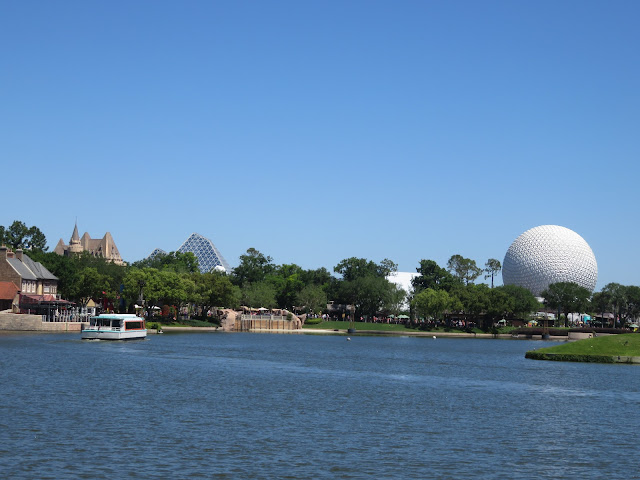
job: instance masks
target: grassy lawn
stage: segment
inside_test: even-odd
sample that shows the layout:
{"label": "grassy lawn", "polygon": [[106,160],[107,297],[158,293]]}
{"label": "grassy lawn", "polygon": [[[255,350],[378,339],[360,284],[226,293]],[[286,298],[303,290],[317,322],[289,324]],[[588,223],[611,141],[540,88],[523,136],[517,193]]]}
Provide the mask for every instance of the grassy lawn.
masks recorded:
{"label": "grassy lawn", "polygon": [[[633,333],[626,334],[603,336],[567,343],[552,347],[544,348],[526,353],[527,358],[542,359],[554,359],[570,361],[609,361],[612,357],[623,356],[640,356],[640,334]],[[546,354],[552,354],[557,357],[545,357]]]}

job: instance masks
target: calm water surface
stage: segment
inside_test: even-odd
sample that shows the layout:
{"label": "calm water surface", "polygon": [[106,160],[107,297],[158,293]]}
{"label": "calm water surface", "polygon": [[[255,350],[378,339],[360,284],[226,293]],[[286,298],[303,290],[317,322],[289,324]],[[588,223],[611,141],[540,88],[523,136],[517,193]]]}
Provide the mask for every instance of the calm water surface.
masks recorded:
{"label": "calm water surface", "polygon": [[638,448],[640,444],[640,366],[536,362],[524,358],[525,351],[552,344],[532,341],[369,337],[298,335],[199,333],[154,335],[142,342],[82,342],[77,334],[0,334],[0,470],[3,478],[271,478],[554,479],[638,479]]}

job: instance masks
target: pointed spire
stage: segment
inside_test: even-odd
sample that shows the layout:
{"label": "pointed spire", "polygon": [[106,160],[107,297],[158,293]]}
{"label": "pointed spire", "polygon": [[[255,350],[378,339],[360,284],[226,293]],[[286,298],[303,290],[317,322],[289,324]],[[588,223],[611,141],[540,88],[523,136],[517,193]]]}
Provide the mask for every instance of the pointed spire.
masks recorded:
{"label": "pointed spire", "polygon": [[78,233],[77,224],[77,219],[76,221],[73,233],[70,241],[69,248],[69,252],[74,253],[81,253],[83,249],[80,238]]}
{"label": "pointed spire", "polygon": [[71,242],[73,243],[81,241],[78,233],[77,224],[77,219],[76,221],[73,233],[71,238]]}

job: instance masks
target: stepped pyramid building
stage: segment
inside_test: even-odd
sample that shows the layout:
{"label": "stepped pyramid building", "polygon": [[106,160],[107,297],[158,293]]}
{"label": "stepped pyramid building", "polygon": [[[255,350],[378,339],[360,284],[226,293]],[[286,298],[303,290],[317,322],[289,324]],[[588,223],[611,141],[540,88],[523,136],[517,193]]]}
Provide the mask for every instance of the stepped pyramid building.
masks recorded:
{"label": "stepped pyramid building", "polygon": [[[192,233],[185,242],[181,245],[177,251],[181,253],[192,252],[198,260],[200,273],[206,273],[216,269],[231,273],[231,267],[218,250],[211,240],[197,233]],[[159,255],[165,255],[168,253],[163,250],[156,248],[149,256],[150,259],[154,258]]]}
{"label": "stepped pyramid building", "polygon": [[76,222],[69,244],[67,246],[61,238],[53,251],[58,254],[68,256],[72,254],[79,254],[85,251],[96,257],[102,257],[118,265],[124,265],[125,263],[122,259],[113,239],[108,231],[102,239],[92,239],[86,231],[81,238],[79,236]]}

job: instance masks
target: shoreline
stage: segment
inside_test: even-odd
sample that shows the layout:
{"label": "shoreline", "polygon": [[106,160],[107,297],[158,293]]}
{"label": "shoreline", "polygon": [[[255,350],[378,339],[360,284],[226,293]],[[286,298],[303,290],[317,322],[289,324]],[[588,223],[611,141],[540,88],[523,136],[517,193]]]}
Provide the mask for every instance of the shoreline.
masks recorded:
{"label": "shoreline", "polygon": [[[295,334],[340,335],[344,336],[351,335],[376,336],[424,337],[447,338],[467,338],[490,339],[536,340],[543,340],[541,335],[524,336],[522,335],[514,336],[510,334],[473,333],[455,332],[421,332],[409,331],[405,332],[399,331],[359,330],[353,333],[349,333],[347,329],[326,329],[304,328],[297,330],[267,329],[252,329],[245,333]],[[229,332],[224,331],[219,327],[180,327],[162,326],[162,332],[210,332],[233,333],[244,333],[235,331]],[[567,336],[552,336],[547,339],[549,341],[567,341]],[[156,329],[148,329],[148,334],[157,334]]]}
{"label": "shoreline", "polygon": [[[408,332],[396,331],[364,330],[358,330],[354,333],[350,334],[347,330],[341,329],[337,331],[333,330],[315,329],[303,329],[303,333],[312,333],[317,332],[325,334],[363,335],[372,336],[380,335],[391,336],[433,337],[438,338],[467,338],[490,339],[503,339],[526,340],[543,340],[542,335],[533,335],[529,337],[521,335],[515,336],[508,334],[474,333],[454,332],[424,332],[406,331]],[[567,336],[551,336],[546,340],[555,341],[567,341]]]}
{"label": "shoreline", "polygon": [[640,336],[633,333],[619,335],[601,336],[588,338],[575,342],[571,342],[561,345],[531,350],[526,352],[525,357],[532,360],[578,362],[595,363],[640,364]]}
{"label": "shoreline", "polygon": [[[296,330],[268,329],[250,329],[247,333],[295,334],[318,335],[388,336],[405,337],[465,338],[490,339],[543,340],[542,335],[523,335],[480,333],[411,331],[357,330],[351,334],[347,329],[334,329],[304,328]],[[0,315],[0,332],[7,333],[80,333],[84,324],[80,322],[42,322],[40,316],[30,315],[19,315],[11,314],[11,316],[5,315]],[[161,326],[161,333],[200,333],[204,332],[211,333],[215,332],[228,333],[243,333],[236,331],[226,332],[220,326],[204,327],[174,326]],[[552,336],[546,340],[555,341],[567,341],[567,336]],[[155,328],[147,328],[147,335],[155,335],[159,333]]]}
{"label": "shoreline", "polygon": [[581,363],[596,363],[619,364],[640,364],[640,356],[618,355],[590,355],[572,354],[550,353],[533,351],[525,352],[525,358],[533,360],[544,361],[570,362]]}

